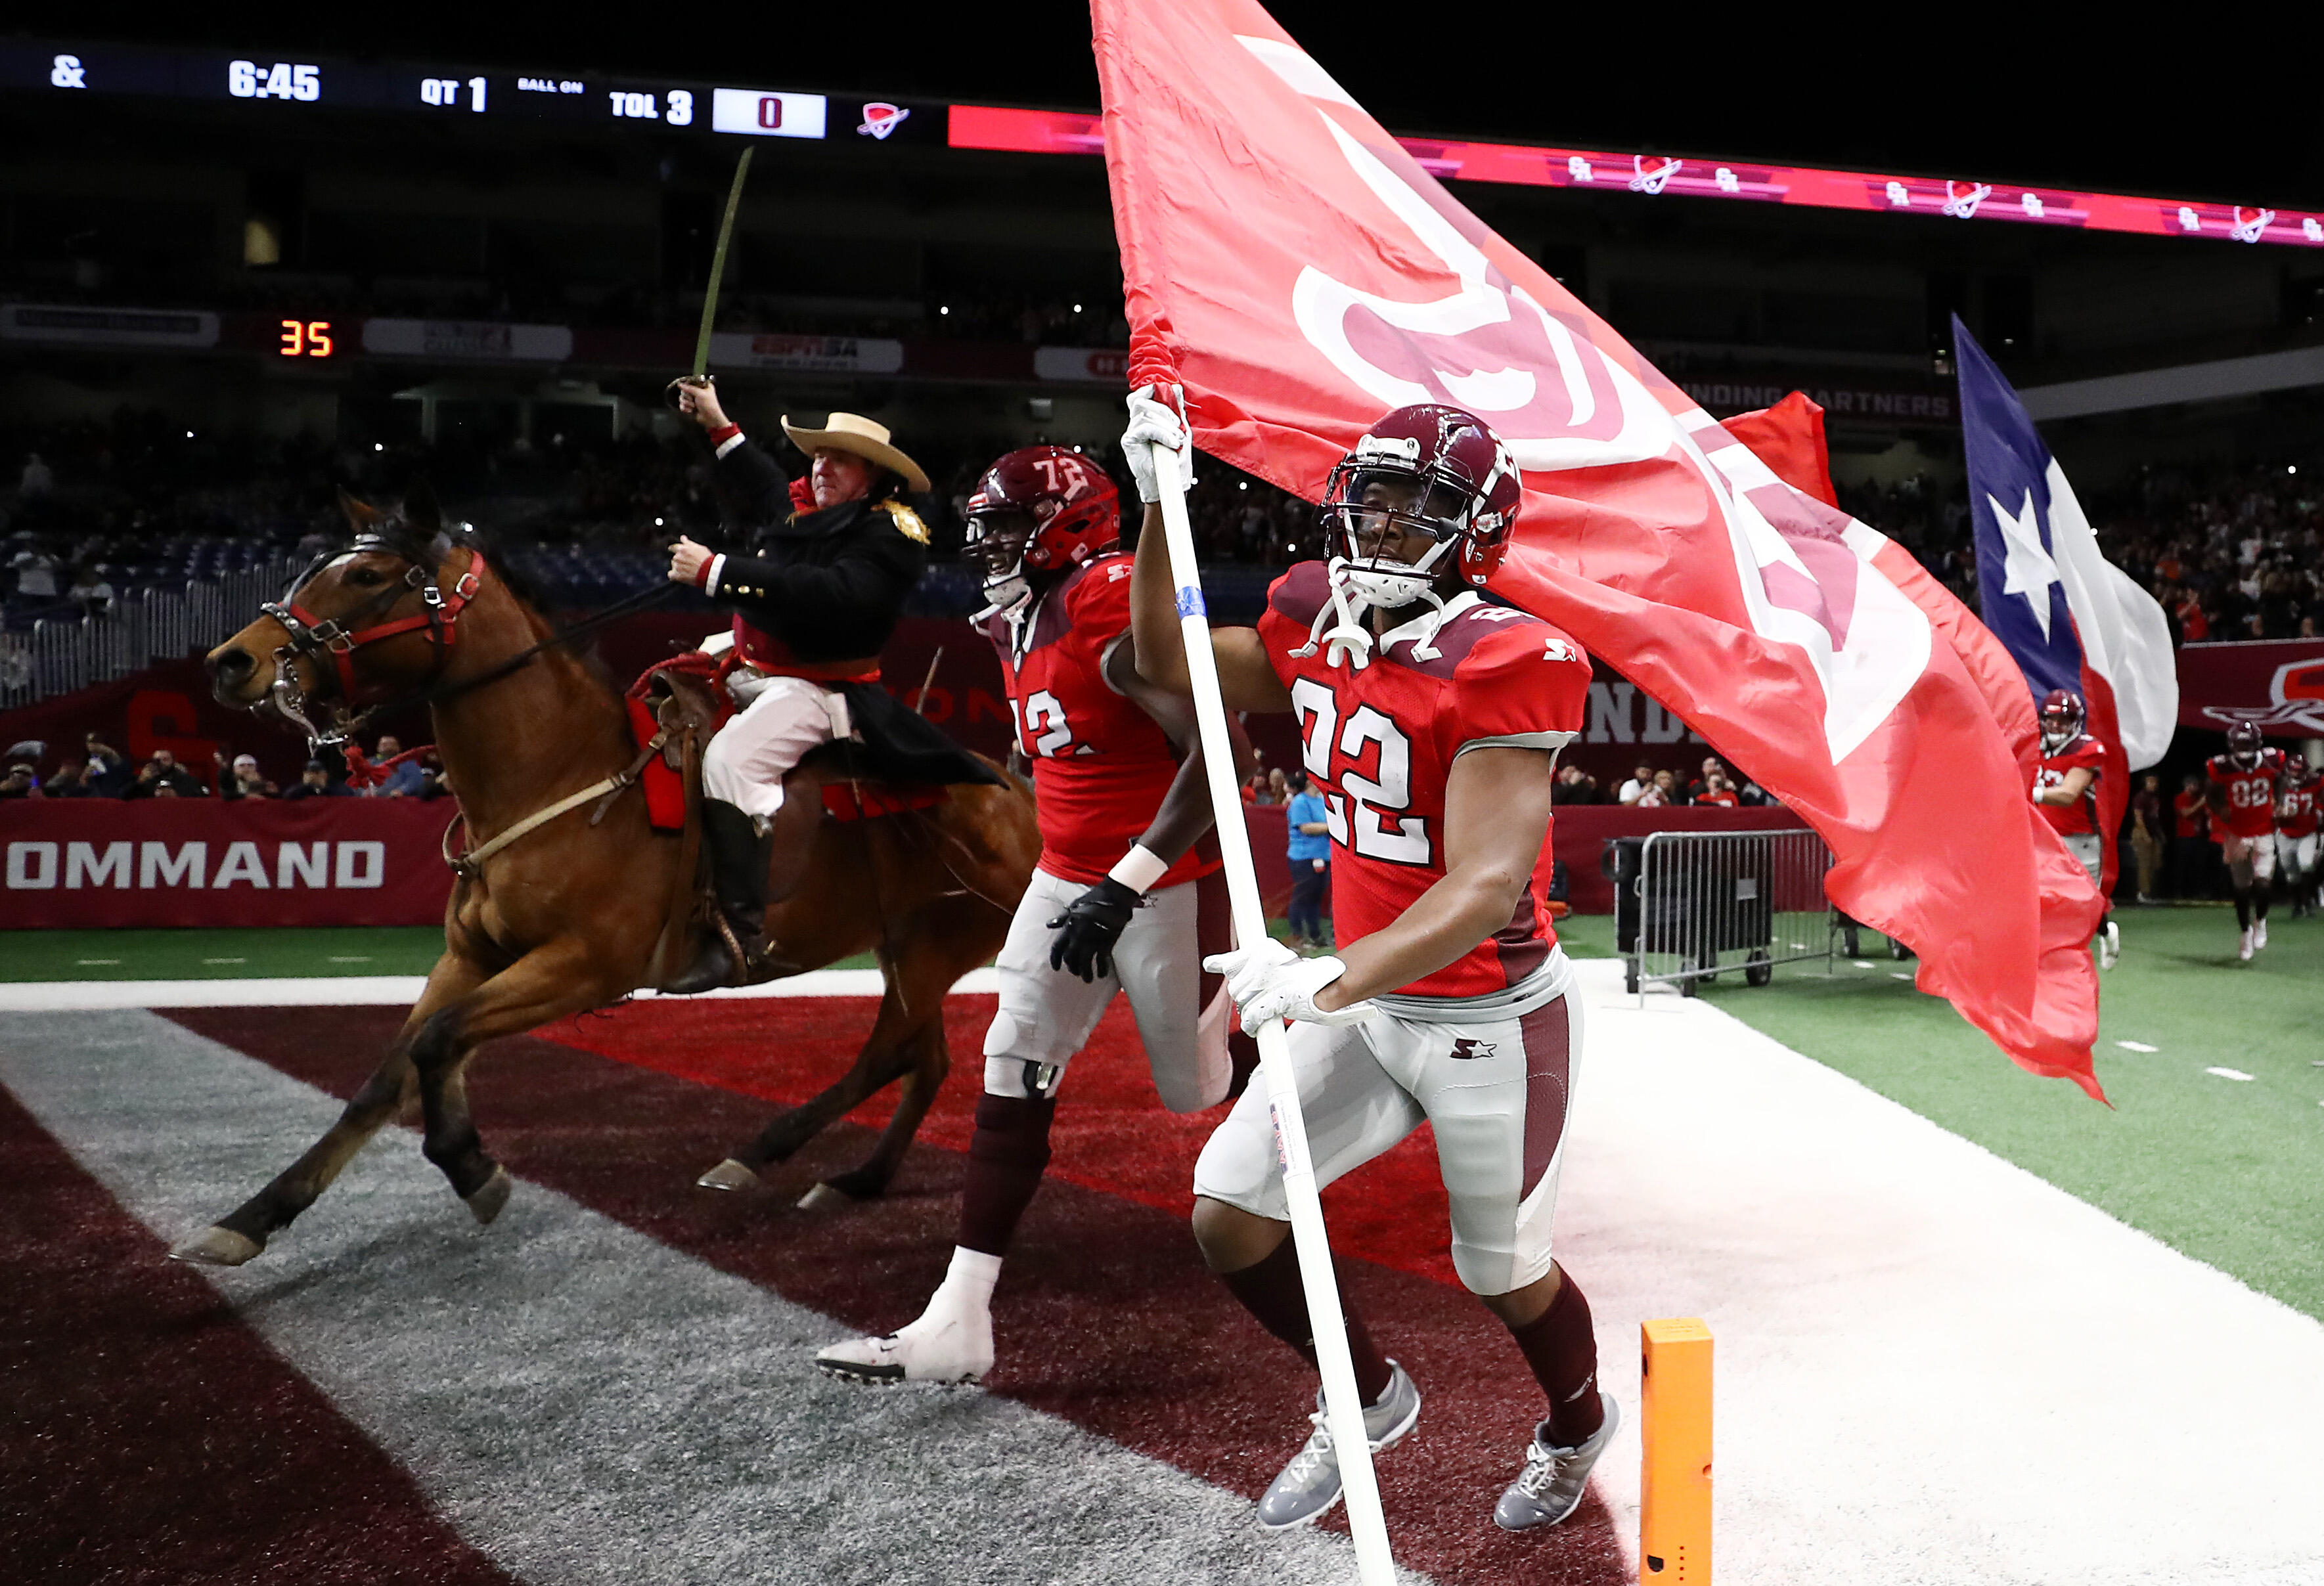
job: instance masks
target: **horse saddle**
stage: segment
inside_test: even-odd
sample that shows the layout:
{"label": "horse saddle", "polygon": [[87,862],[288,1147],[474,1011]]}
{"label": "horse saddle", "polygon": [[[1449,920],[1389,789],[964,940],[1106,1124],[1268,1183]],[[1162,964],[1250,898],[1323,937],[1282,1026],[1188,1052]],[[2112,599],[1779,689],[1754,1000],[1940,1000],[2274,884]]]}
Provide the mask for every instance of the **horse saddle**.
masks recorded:
{"label": "horse saddle", "polygon": [[[842,690],[852,733],[811,752],[784,779],[791,795],[818,792],[827,817],[842,821],[872,818],[945,802],[949,782],[1000,782],[991,770],[875,684],[850,685]],[[698,768],[701,748],[734,713],[712,669],[682,656],[649,670],[630,691],[626,701],[641,752],[659,747],[641,772],[651,825],[659,831],[683,831],[696,789],[686,767],[689,755]]]}

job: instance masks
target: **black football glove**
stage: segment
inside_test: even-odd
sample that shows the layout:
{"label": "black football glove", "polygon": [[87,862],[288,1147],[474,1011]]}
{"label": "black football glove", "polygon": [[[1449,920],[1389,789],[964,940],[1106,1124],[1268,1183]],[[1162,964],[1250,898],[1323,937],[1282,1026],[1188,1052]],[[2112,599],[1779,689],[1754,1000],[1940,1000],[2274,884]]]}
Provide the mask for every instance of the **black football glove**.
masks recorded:
{"label": "black football glove", "polygon": [[1109,877],[1091,887],[1069,905],[1065,913],[1048,921],[1048,927],[1056,931],[1049,960],[1053,970],[1065,970],[1089,983],[1100,975],[1113,974],[1112,951],[1142,897],[1123,883]]}

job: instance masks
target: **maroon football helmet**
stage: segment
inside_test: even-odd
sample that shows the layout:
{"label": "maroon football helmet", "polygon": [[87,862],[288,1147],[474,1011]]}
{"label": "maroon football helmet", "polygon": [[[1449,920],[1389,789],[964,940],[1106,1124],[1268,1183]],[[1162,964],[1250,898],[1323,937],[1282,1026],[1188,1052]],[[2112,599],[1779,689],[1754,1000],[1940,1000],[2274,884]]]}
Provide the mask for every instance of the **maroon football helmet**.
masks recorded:
{"label": "maroon football helmet", "polygon": [[1092,459],[1064,447],[1044,446],[1019,449],[1002,456],[987,469],[967,505],[967,553],[983,564],[986,591],[998,604],[1010,605],[1021,593],[1004,600],[997,590],[1027,571],[1052,573],[1076,566],[1120,542],[1119,495],[1113,481]]}
{"label": "maroon football helmet", "polygon": [[2039,714],[2041,731],[2045,742],[2057,743],[2070,742],[2083,733],[2086,718],[2086,707],[2081,696],[2070,689],[2053,688],[2043,698]]}
{"label": "maroon football helmet", "polygon": [[2256,770],[2261,763],[2264,750],[2264,734],[2259,725],[2250,722],[2237,722],[2227,728],[2226,738],[2228,757],[2235,765],[2245,770]]}
{"label": "maroon football helmet", "polygon": [[[1415,598],[1443,572],[1455,570],[1470,584],[1482,586],[1499,567],[1521,505],[1522,487],[1517,469],[1506,447],[1484,421],[1460,409],[1420,403],[1393,410],[1379,420],[1330,473],[1322,509],[1327,548],[1355,586],[1372,594],[1372,604],[1387,605]],[[1382,519],[1425,533],[1436,545],[1416,565],[1385,562],[1363,547],[1359,534]],[[1403,504],[1366,503],[1367,488],[1382,482],[1396,487],[1385,493]]]}

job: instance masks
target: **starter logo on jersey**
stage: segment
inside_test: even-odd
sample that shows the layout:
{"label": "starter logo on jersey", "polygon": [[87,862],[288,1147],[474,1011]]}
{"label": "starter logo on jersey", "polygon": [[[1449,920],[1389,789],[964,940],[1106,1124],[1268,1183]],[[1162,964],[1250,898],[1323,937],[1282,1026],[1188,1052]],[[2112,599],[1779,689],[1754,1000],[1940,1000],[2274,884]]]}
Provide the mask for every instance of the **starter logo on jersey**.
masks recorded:
{"label": "starter logo on jersey", "polygon": [[1454,1040],[1451,1056],[1457,1060],[1481,1058],[1492,1056],[1497,1049],[1497,1043],[1463,1037]]}

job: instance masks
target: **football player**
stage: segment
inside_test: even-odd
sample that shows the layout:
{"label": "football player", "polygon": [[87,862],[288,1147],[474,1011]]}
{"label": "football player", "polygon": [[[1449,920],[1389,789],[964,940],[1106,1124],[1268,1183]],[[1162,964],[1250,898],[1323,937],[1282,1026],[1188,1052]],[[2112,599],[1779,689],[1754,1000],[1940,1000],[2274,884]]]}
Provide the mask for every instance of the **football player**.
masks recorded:
{"label": "football player", "polygon": [[2319,793],[2324,779],[2304,756],[2287,756],[2287,767],[2279,798],[2274,842],[2279,866],[2295,917],[2313,912],[2318,899]]}
{"label": "football player", "polygon": [[2230,726],[2226,733],[2227,752],[2207,761],[2208,797],[2213,814],[2214,833],[2229,871],[2240,931],[2238,957],[2246,962],[2266,945],[2269,891],[2276,854],[2273,840],[2277,786],[2287,768],[2283,752],[2265,746],[2260,726],[2245,721]]}
{"label": "football player", "polygon": [[1213,1107],[1256,1062],[1255,1047],[1233,1029],[1223,982],[1200,968],[1204,940],[1223,949],[1231,934],[1191,703],[1143,679],[1129,638],[1132,558],[1120,549],[1119,495],[1111,480],[1084,455],[1043,445],[1006,454],[985,473],[969,503],[967,556],[981,567],[989,607],[975,619],[999,652],[1020,748],[1033,768],[1043,853],[998,960],[1000,1003],[985,1040],[984,1089],[976,1111],[955,1249],[948,1273],[918,1318],[888,1337],[858,1339],[823,1350],[816,1363],[829,1374],[863,1383],[978,1381],[995,1359],[990,1302],[1010,1240],[1050,1160],[1049,1135],[1064,1074],[1118,991],[1127,993],[1162,1104],[1177,1113]]}
{"label": "football player", "polygon": [[[2042,757],[2031,796],[2070,851],[2082,863],[2103,895],[2104,834],[2098,827],[2097,782],[2103,773],[2104,750],[2097,738],[2085,731],[2086,709],[2080,695],[2060,687],[2046,694],[2039,710]],[[2118,956],[2120,935],[2108,908],[2097,939],[2101,969],[2112,969]]]}
{"label": "football player", "polygon": [[[1508,1327],[1548,1402],[1493,1518],[1510,1531],[1553,1525],[1571,1515],[1617,1425],[1614,1400],[1600,1389],[1589,1304],[1551,1256],[1551,1224],[1582,1007],[1531,879],[1549,831],[1556,754],[1581,731],[1591,669],[1579,646],[1545,621],[1488,603],[1477,593],[1501,558],[1522,493],[1511,456],[1482,420],[1452,407],[1420,404],[1383,416],[1329,475],[1322,518],[1328,561],[1297,564],[1274,585],[1258,626],[1213,631],[1220,684],[1227,709],[1295,713],[1307,774],[1326,800],[1338,953],[1304,960],[1270,941],[1221,956],[1246,1030],[1285,1018],[1319,1184],[1330,1184],[1432,1122],[1451,1211],[1452,1259],[1461,1279]],[[1211,1137],[1195,1169],[1194,1227],[1208,1264],[1259,1323],[1312,1365],[1315,1357],[1268,1100],[1254,1085]],[[1351,1308],[1346,1326],[1370,1446],[1384,1450],[1413,1430],[1422,1405],[1419,1390]],[[1259,1522],[1277,1529],[1312,1521],[1339,1501],[1342,1474],[1321,1413],[1311,1434],[1259,1499]],[[1160,558],[1142,557],[1132,582],[1139,669],[1174,693],[1190,691],[1170,578]],[[1155,500],[1152,447],[1185,445],[1176,411],[1141,392],[1124,444],[1144,497]]]}

